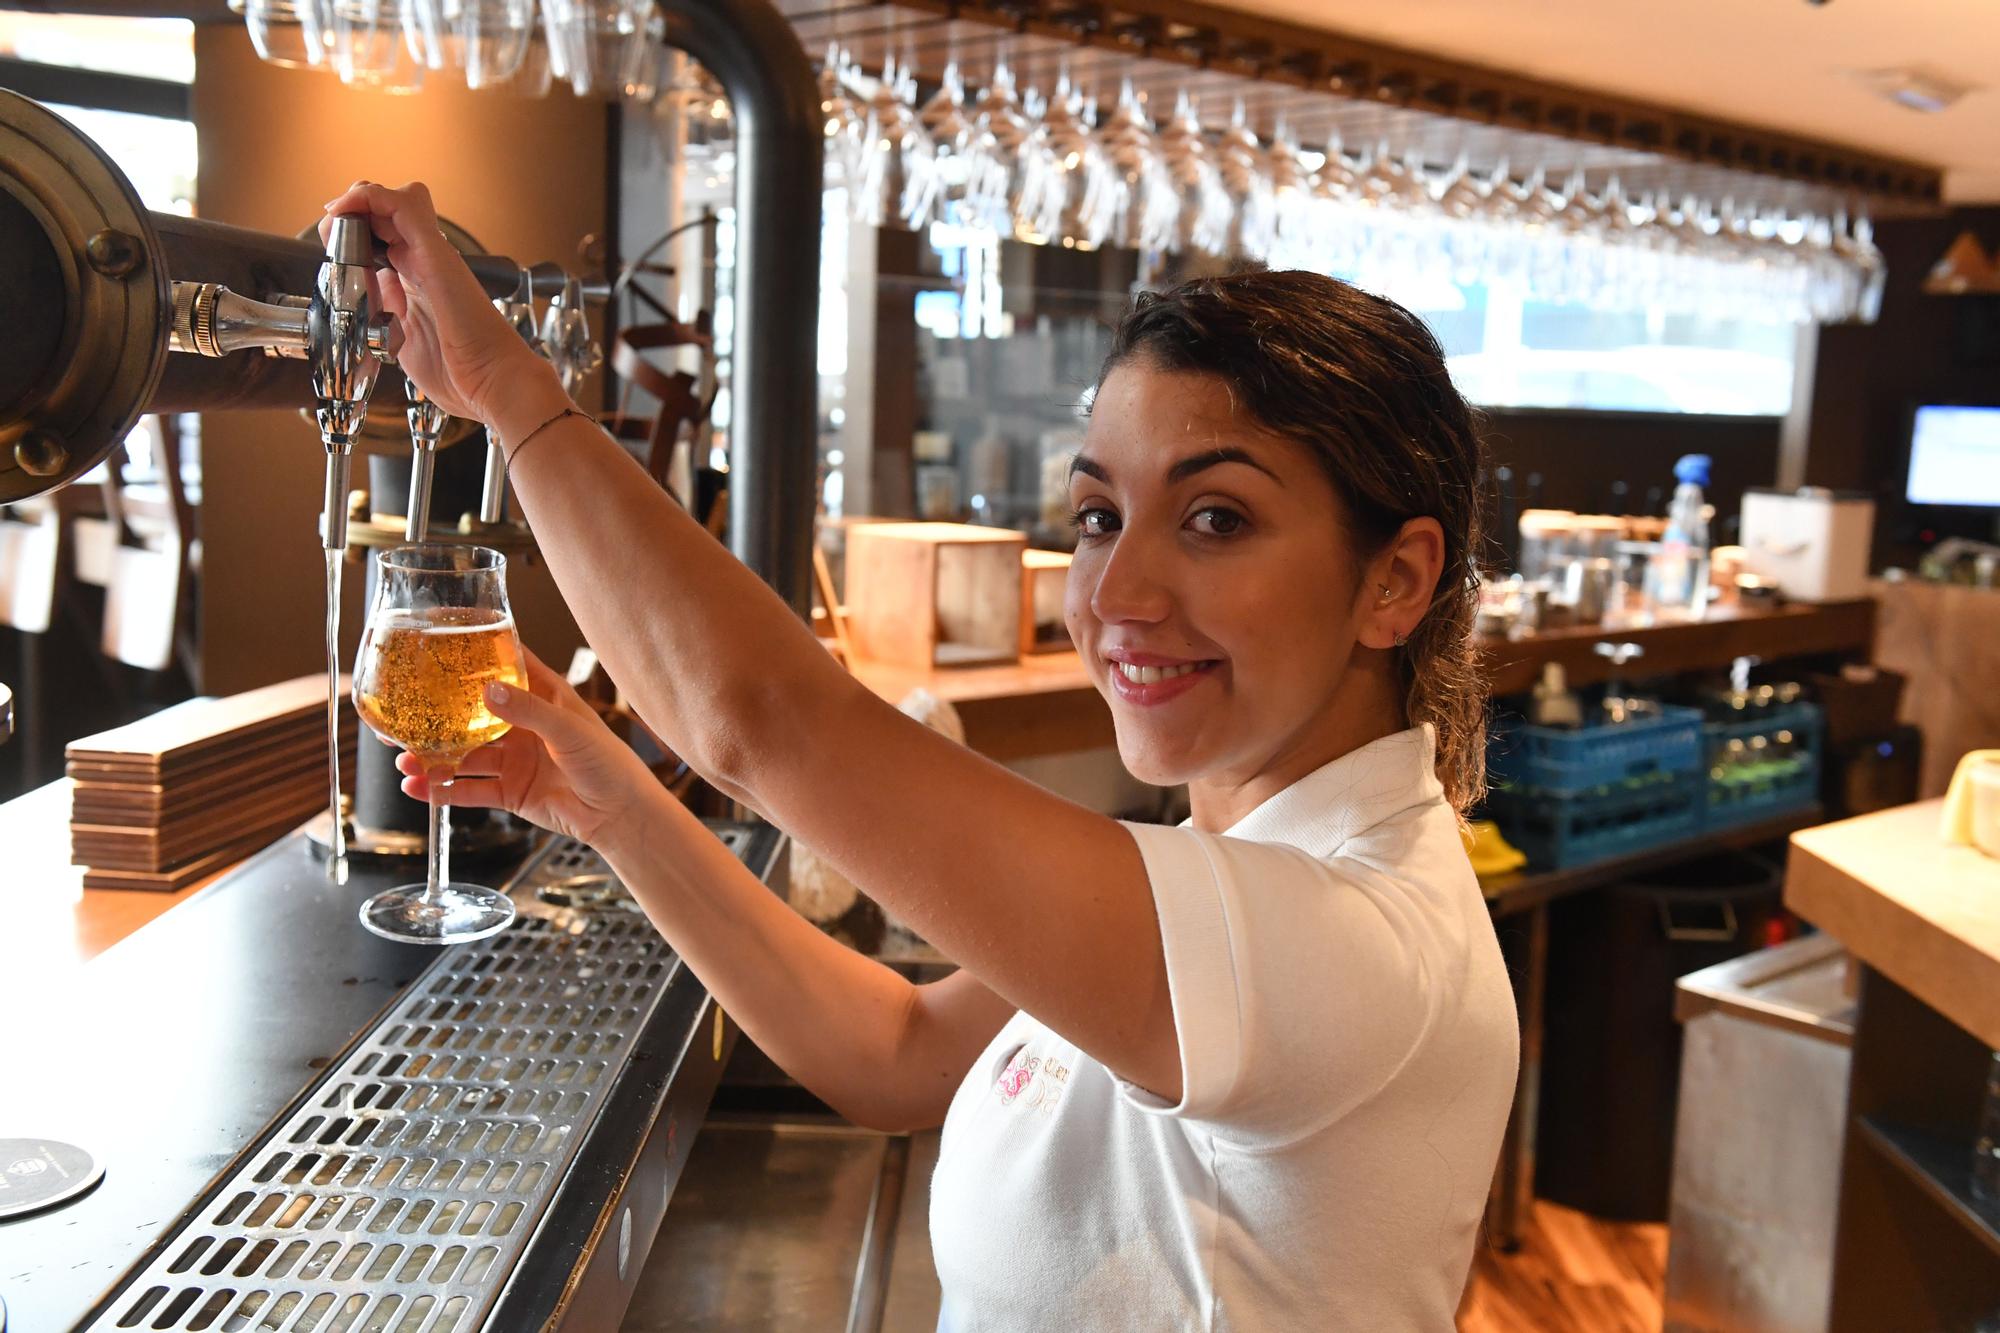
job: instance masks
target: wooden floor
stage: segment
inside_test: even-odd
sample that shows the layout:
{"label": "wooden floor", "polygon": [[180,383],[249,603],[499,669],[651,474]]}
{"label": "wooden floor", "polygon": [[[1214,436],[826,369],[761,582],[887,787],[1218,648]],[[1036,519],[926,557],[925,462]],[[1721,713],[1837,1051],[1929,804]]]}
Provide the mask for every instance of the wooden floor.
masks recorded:
{"label": "wooden floor", "polygon": [[1490,1248],[1480,1250],[1458,1320],[1460,1333],[1658,1333],[1662,1326],[1667,1234],[1665,1225],[1606,1222],[1555,1204],[1537,1200],[1519,1250],[1509,1255]]}

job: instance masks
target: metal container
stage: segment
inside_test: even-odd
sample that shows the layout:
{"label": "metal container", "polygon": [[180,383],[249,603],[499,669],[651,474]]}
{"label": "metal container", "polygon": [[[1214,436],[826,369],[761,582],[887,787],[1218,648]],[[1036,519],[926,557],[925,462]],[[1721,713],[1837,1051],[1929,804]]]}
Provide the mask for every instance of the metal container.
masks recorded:
{"label": "metal container", "polygon": [[1827,1324],[1854,1005],[1847,988],[1848,955],[1830,935],[1811,935],[1691,973],[1677,984],[1676,1011],[1684,1032],[1672,1194],[1664,1328],[1672,1333],[1822,1333]]}

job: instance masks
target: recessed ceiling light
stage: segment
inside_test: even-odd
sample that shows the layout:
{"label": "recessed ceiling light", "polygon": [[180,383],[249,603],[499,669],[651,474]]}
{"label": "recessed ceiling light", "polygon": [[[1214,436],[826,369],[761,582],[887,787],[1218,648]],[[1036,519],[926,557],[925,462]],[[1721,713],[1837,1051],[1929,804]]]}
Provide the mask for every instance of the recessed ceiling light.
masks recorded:
{"label": "recessed ceiling light", "polygon": [[1856,78],[1879,95],[1908,109],[1926,113],[1936,113],[1945,110],[1977,87],[1925,67],[1896,67],[1886,69],[1853,71]]}

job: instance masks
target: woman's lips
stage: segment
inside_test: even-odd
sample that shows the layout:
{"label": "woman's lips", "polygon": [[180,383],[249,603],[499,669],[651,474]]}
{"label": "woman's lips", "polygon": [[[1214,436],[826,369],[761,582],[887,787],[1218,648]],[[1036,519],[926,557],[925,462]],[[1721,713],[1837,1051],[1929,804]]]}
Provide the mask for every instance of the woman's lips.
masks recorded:
{"label": "woman's lips", "polygon": [[[1155,706],[1176,698],[1198,685],[1220,664],[1215,661],[1168,663],[1168,659],[1153,659],[1166,665],[1112,659],[1110,672],[1113,688],[1120,698],[1142,706]],[[1131,654],[1135,658],[1145,655]]]}

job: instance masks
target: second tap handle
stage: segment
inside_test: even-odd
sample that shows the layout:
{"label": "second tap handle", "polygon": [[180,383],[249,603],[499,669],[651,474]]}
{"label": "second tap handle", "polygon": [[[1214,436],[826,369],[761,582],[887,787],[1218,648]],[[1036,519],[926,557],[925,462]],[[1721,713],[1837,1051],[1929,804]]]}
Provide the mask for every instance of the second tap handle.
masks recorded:
{"label": "second tap handle", "polygon": [[437,445],[448,415],[438,405],[427,398],[413,380],[405,378],[405,391],[409,406],[406,414],[412,441],[412,457],[406,521],[406,540],[415,543],[427,540],[430,503]]}
{"label": "second tap handle", "polygon": [[489,437],[479,518],[483,524],[492,525],[504,521],[506,508],[506,456],[500,445]]}

